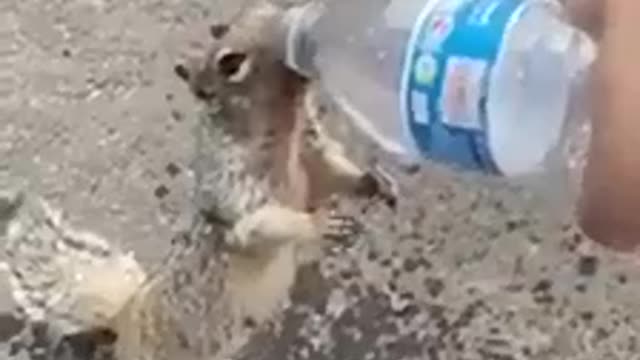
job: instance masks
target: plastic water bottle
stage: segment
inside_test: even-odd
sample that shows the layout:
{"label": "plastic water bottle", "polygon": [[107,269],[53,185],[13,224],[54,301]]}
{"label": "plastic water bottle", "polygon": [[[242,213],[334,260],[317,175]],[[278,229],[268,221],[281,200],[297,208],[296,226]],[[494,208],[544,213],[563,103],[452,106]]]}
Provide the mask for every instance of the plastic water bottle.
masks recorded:
{"label": "plastic water bottle", "polygon": [[577,155],[568,155],[567,150],[576,143],[576,136],[584,141],[589,132],[576,135],[577,130],[584,127],[586,117],[571,110],[580,108],[582,83],[596,54],[595,45],[585,34],[568,24],[562,4],[553,0],[329,0],[289,9],[284,22],[287,31],[286,60],[291,68],[305,75],[319,78],[356,125],[386,150],[406,162],[418,162],[425,158],[467,169],[519,179],[537,179],[538,183],[547,183],[550,177],[567,179],[566,171],[575,166]]}

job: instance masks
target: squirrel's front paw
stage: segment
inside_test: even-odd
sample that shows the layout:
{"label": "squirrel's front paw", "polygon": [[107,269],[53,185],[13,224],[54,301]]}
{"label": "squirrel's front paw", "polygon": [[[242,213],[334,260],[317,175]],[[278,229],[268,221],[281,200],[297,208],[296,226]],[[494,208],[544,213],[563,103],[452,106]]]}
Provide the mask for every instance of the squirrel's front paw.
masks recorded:
{"label": "squirrel's front paw", "polygon": [[389,174],[380,166],[375,166],[363,175],[359,182],[358,187],[356,192],[358,195],[381,200],[388,206],[392,208],[396,207],[398,195],[398,186],[393,177]]}
{"label": "squirrel's front paw", "polygon": [[362,226],[354,217],[340,214],[332,211],[324,220],[322,226],[322,237],[327,240],[338,242],[345,242],[350,240],[362,232]]}

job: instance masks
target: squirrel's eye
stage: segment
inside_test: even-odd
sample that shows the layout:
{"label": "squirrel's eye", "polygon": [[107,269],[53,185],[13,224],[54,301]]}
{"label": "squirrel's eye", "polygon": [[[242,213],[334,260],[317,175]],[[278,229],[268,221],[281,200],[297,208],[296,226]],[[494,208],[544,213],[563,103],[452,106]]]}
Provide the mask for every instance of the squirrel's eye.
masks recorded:
{"label": "squirrel's eye", "polygon": [[217,59],[217,70],[221,75],[231,82],[240,82],[244,80],[251,71],[251,62],[248,55],[242,52],[236,52],[226,49],[224,49],[219,52]]}

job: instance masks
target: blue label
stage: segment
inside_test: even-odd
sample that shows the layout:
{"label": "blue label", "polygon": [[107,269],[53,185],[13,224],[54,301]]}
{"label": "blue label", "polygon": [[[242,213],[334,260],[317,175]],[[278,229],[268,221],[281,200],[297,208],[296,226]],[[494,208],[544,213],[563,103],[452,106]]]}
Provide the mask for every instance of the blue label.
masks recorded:
{"label": "blue label", "polygon": [[490,73],[500,52],[505,32],[513,21],[518,19],[524,8],[526,0],[432,0],[428,3],[439,2],[435,6],[428,4],[420,15],[409,40],[405,61],[401,94],[403,121],[407,134],[421,154],[437,161],[455,164],[467,169],[499,174],[488,147],[486,106]]}

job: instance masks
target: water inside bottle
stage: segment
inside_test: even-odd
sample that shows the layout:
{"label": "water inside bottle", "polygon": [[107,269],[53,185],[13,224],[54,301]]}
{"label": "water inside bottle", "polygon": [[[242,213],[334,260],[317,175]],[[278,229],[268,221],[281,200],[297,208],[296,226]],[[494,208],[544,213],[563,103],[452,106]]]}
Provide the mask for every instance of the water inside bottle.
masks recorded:
{"label": "water inside bottle", "polygon": [[566,119],[566,112],[570,89],[569,46],[568,38],[573,30],[566,26],[545,8],[535,6],[529,8],[507,34],[502,52],[493,70],[489,91],[489,100],[487,104],[489,143],[495,162],[502,173],[508,176],[516,176],[532,172],[546,170],[547,158],[558,144],[561,139]]}
{"label": "water inside bottle", "polygon": [[574,206],[579,194],[591,129],[586,99],[586,83],[591,65],[596,56],[596,45],[584,34],[566,24],[560,16],[542,7],[529,9],[506,43],[506,53],[512,53],[496,70],[495,77],[504,77],[500,82],[495,79],[490,93],[494,100],[492,120],[498,126],[489,129],[496,136],[491,141],[498,166],[516,182],[522,184],[540,196],[548,209],[563,212]]}

